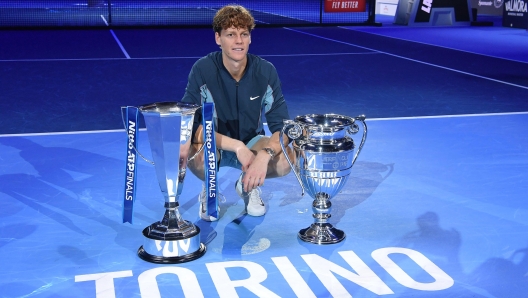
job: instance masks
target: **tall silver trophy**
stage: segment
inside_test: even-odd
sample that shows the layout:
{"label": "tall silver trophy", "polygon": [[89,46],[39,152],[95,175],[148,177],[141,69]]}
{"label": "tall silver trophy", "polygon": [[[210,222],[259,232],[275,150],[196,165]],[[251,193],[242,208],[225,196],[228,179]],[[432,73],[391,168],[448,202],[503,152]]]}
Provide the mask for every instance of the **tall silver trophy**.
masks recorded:
{"label": "tall silver trophy", "polygon": [[200,242],[200,229],[192,223],[182,218],[179,212],[179,197],[182,191],[190,147],[193,121],[195,112],[200,106],[181,102],[160,102],[145,105],[138,107],[144,118],[147,131],[157,178],[162,192],[165,198],[165,213],[162,220],[154,223],[144,229],[143,234],[145,238],[144,244],[138,249],[138,256],[148,262],[169,264],[180,263],[194,260],[204,255],[206,248],[204,244]]}
{"label": "tall silver trophy", "polygon": [[[297,117],[293,120],[285,120],[283,128],[280,133],[281,147],[302,188],[302,196],[306,191],[314,199],[312,206],[314,222],[310,227],[300,230],[298,236],[302,241],[318,244],[333,244],[342,241],[346,236],[344,232],[334,227],[328,220],[331,216],[331,200],[342,188],[346,182],[353,166],[365,142],[367,134],[367,127],[365,123],[365,116],[351,117],[334,114],[310,114]],[[293,164],[288,156],[283,141],[284,132],[290,138],[295,154],[295,160]],[[360,144],[356,147],[352,136],[358,133],[360,128],[356,122],[361,122],[363,133]]]}

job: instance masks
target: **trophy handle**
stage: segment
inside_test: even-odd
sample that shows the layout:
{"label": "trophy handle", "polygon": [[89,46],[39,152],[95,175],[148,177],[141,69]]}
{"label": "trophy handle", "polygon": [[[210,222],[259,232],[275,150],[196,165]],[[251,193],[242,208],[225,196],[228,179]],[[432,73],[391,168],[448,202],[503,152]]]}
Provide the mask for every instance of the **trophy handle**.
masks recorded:
{"label": "trophy handle", "polygon": [[[366,140],[367,134],[367,126],[365,122],[365,118],[367,118],[363,115],[361,115],[354,118],[355,120],[359,120],[362,123],[363,127],[363,134],[361,142],[355,155],[352,162],[352,166],[353,166],[362,149],[364,144]],[[357,124],[352,131],[350,132],[354,134],[357,133],[358,129]]]}
{"label": "trophy handle", "polygon": [[305,190],[300,177],[298,173],[295,170],[295,168],[290,159],[283,143],[283,138],[284,132],[288,127],[293,126],[293,128],[289,130],[287,134],[289,138],[293,140],[299,138],[301,135],[301,131],[302,133],[301,127],[297,124],[290,120],[284,120],[284,125],[281,131],[280,132],[279,139],[281,147],[286,159],[295,175],[301,187],[302,191],[301,197],[305,194]]}
{"label": "trophy handle", "polygon": [[[152,161],[143,156],[139,150],[134,146],[133,147],[133,148],[143,160],[153,165],[155,165],[156,164]],[[191,157],[186,160],[189,161],[190,161],[194,159],[199,153],[203,151],[204,147],[205,144],[202,144],[202,145],[196,153]],[[125,130],[126,130],[126,125],[124,113],[127,107],[121,107],[121,111],[122,119]]]}
{"label": "trophy handle", "polygon": [[[152,161],[144,157],[136,147],[132,145],[132,147],[138,154],[142,159],[149,163],[153,165],[155,165],[156,164]],[[127,128],[125,119],[125,115],[124,114],[127,108],[128,107],[121,107],[121,111],[122,119],[125,131],[126,133]]]}

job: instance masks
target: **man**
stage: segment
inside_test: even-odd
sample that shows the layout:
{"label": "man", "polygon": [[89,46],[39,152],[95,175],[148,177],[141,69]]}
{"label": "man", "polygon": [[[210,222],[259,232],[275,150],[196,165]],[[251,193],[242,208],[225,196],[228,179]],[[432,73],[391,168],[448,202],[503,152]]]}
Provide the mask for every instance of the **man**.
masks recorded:
{"label": "man", "polygon": [[[216,141],[219,152],[219,167],[227,166],[240,169],[242,173],[235,184],[236,191],[244,200],[247,213],[252,216],[263,216],[266,212],[266,208],[260,196],[259,186],[263,185],[265,179],[283,176],[289,173],[290,167],[280,147],[279,133],[283,126],[283,119],[290,119],[281,88],[281,84],[274,66],[269,62],[257,56],[247,53],[251,40],[251,32],[255,26],[254,19],[248,10],[238,5],[228,5],[218,11],[213,20],[213,29],[215,33],[215,41],[222,51],[211,53],[197,61],[191,70],[183,101],[200,105],[204,102],[215,102]],[[203,143],[203,131],[201,115],[199,110],[195,116],[195,122],[193,128],[193,142],[190,157],[199,151]],[[200,153],[188,163],[188,168],[200,179],[204,180],[204,156]],[[205,220],[212,220],[205,213],[206,200],[205,188],[199,196],[200,206],[200,217]],[[272,133],[271,137],[264,136],[262,111],[264,111],[268,126]],[[293,159],[293,152],[288,147],[289,156]]]}

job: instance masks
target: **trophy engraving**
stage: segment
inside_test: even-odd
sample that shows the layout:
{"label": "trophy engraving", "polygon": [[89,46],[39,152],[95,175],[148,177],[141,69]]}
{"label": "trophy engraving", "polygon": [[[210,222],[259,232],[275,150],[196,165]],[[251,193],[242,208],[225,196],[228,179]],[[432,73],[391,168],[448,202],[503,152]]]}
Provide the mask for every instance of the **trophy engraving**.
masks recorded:
{"label": "trophy engraving", "polygon": [[138,249],[138,256],[142,259],[149,262],[171,264],[192,261],[204,255],[206,251],[205,245],[200,242],[200,229],[192,223],[182,218],[179,211],[179,197],[182,191],[190,147],[193,121],[195,112],[200,106],[179,102],[158,102],[138,107],[145,120],[155,170],[159,185],[165,199],[165,212],[162,220],[154,223],[144,229],[143,234],[145,238],[144,244]]}
{"label": "trophy engraving", "polygon": [[[365,123],[365,116],[351,117],[334,114],[310,114],[297,117],[293,120],[285,120],[283,128],[280,133],[281,147],[302,189],[302,196],[306,192],[314,199],[312,207],[314,222],[310,227],[300,230],[298,236],[302,241],[318,244],[331,244],[340,242],[347,236],[344,232],[334,227],[328,220],[331,216],[331,198],[338,194],[347,181],[352,168],[365,142],[367,133],[367,127]],[[285,132],[292,141],[292,146],[295,153],[295,164],[289,159],[282,140]],[[356,121],[362,122],[363,134],[360,144],[357,149],[352,136],[359,132],[359,127]]]}

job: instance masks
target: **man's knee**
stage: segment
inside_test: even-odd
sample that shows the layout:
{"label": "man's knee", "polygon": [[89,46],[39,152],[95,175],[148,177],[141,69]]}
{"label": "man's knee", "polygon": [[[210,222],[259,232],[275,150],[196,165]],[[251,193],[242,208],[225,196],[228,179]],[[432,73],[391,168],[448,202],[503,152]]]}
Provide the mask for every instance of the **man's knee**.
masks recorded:
{"label": "man's knee", "polygon": [[190,152],[191,159],[188,162],[187,166],[195,176],[202,180],[204,179],[204,155],[203,150],[204,149],[200,150],[202,144],[192,144]]}
{"label": "man's knee", "polygon": [[284,161],[277,164],[277,173],[278,177],[281,177],[286,175],[290,173],[291,169],[290,165],[286,162],[288,161]]}
{"label": "man's knee", "polygon": [[[291,169],[291,167],[285,156],[283,152],[276,158],[278,159],[275,165],[275,169],[277,177],[281,177],[286,175],[290,173]],[[290,158],[290,160],[293,164],[295,159],[292,152],[290,148],[288,148],[288,155]]]}

